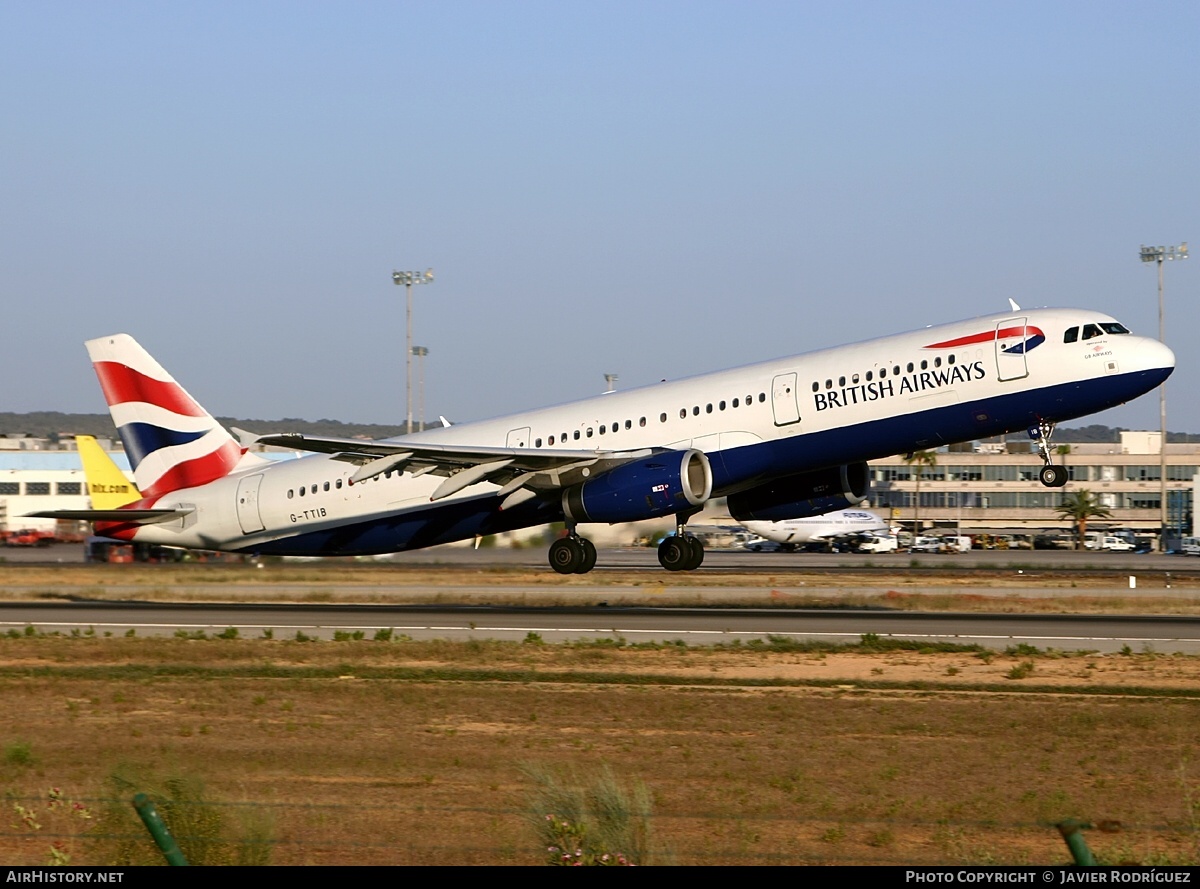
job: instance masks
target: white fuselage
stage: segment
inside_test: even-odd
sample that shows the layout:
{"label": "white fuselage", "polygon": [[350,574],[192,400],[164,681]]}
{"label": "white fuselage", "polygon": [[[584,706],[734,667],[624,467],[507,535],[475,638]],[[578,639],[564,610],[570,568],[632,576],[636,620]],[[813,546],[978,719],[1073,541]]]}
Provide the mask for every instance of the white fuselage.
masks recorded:
{"label": "white fuselage", "polygon": [[742,523],[750,532],[766,540],[791,546],[800,546],[843,536],[875,532],[888,533],[888,523],[872,512],[860,509],[843,509],[820,515],[774,521],[747,521]]}

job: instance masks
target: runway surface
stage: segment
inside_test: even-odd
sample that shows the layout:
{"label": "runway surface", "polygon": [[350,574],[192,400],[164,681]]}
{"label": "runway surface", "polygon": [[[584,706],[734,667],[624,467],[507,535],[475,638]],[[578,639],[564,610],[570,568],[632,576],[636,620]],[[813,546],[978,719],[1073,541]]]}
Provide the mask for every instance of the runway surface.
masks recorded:
{"label": "runway surface", "polygon": [[[478,550],[444,547],[395,557],[391,565],[420,570],[383,572],[347,571],[348,562],[270,564],[249,573],[242,566],[236,583],[213,582],[224,566],[189,566],[162,587],[122,574],[123,566],[97,566],[99,582],[21,583],[19,571],[9,575],[0,609],[0,631],[156,635],[236,632],[240,636],[333,638],[338,634],[393,632],[414,638],[525,640],[535,634],[546,642],[602,638],[704,645],[780,638],[853,643],[869,632],[884,637],[977,644],[1001,650],[1022,643],[1045,649],[1200,653],[1200,619],[1179,614],[1142,615],[950,613],[902,610],[914,597],[968,595],[1012,602],[1053,598],[1121,599],[1128,613],[1144,600],[1147,612],[1200,603],[1200,560],[1178,556],[1093,554],[1050,551],[909,556],[710,552],[700,571],[677,574],[661,570],[651,549],[602,549],[600,567],[586,576],[558,577],[544,563],[544,550]],[[856,583],[841,580],[849,573],[863,579]]]}
{"label": "runway surface", "polygon": [[547,642],[602,638],[635,642],[681,642],[698,645],[780,639],[855,642],[870,632],[882,637],[973,644],[1001,650],[1022,643],[1036,647],[1075,650],[1200,653],[1200,619],[1176,616],[933,614],[926,613],[823,609],[574,608],[452,607],[358,605],[111,603],[0,603],[0,632],[25,632],[94,633],[99,636],[217,634],[235,629],[240,637],[296,638],[297,633],[324,640],[358,632],[371,639],[383,630],[417,639],[492,639],[523,641],[533,634]]}

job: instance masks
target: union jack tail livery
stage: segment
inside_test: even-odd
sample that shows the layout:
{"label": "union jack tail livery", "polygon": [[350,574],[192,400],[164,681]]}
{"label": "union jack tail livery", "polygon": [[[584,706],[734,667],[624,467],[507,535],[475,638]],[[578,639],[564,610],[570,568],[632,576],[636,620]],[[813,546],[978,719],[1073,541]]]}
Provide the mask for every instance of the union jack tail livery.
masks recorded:
{"label": "union jack tail livery", "polygon": [[172,378],[170,374],[129,335],[119,334],[87,341],[86,346],[142,495],[150,504],[171,491],[204,485],[229,474],[240,462],[245,451],[234,438]]}

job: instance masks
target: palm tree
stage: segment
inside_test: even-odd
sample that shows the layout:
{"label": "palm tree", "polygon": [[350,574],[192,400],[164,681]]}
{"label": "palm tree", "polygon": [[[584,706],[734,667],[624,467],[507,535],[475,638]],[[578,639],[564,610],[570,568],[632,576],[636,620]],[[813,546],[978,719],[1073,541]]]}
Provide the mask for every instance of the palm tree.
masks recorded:
{"label": "palm tree", "polygon": [[1057,508],[1059,515],[1062,519],[1071,521],[1075,525],[1077,538],[1076,549],[1083,547],[1088,520],[1092,518],[1111,518],[1111,512],[1100,503],[1097,497],[1084,488],[1076,492],[1064,495],[1061,503]]}
{"label": "palm tree", "polygon": [[914,528],[913,532],[914,538],[920,533],[921,524],[919,519],[920,501],[920,481],[926,467],[931,469],[937,466],[937,452],[926,450],[908,453],[903,459],[911,468],[915,467],[915,478],[916,482],[914,506]]}

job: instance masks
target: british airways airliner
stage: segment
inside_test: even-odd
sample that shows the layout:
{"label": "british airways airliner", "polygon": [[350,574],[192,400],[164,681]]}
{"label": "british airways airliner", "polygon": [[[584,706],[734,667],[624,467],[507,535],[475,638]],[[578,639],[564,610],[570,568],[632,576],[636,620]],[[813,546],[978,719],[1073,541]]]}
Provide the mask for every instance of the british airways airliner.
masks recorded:
{"label": "british airways airliner", "polygon": [[[701,542],[686,532],[686,522],[712,498],[726,497],[730,515],[738,521],[772,521],[820,514],[861,503],[869,493],[867,461],[1028,428],[1040,448],[1042,484],[1059,488],[1068,481],[1065,468],[1052,462],[1050,438],[1055,424],[1106,409],[1140,396],[1162,383],[1175,368],[1172,350],[1154,339],[1137,336],[1103,312],[1076,309],[1020,310],[1013,302],[1012,311],[616,393],[516,415],[428,430],[378,442],[285,433],[258,435],[223,428],[129,335],[96,338],[86,344],[143,497],[119,509],[50,512],[38,515],[93,520],[98,534],[126,541],[267,555],[362,555],[398,552],[553,522],[565,522],[568,533],[550,546],[549,563],[559,574],[584,573],[595,567],[596,547],[578,531],[581,525],[674,517],[677,531],[660,545],[658,559],[667,570],[695,570],[705,557]],[[249,450],[256,442],[312,452],[303,458],[272,463]]]}

